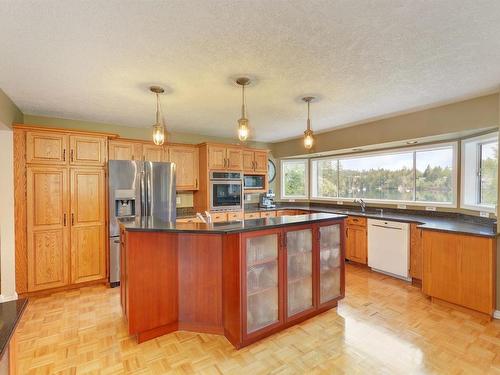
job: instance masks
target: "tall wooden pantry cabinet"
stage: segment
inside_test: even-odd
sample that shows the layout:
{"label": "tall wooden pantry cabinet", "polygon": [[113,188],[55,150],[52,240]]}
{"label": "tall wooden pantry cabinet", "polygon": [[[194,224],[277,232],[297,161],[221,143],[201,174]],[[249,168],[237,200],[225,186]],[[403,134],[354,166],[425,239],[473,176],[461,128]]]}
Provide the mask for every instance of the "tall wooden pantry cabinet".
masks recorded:
{"label": "tall wooden pantry cabinet", "polygon": [[16,246],[16,284],[17,292],[22,294],[92,282],[103,282],[107,280],[106,201],[107,197],[106,180],[107,145],[109,134],[83,132],[41,128],[17,124],[14,128],[14,163]]}

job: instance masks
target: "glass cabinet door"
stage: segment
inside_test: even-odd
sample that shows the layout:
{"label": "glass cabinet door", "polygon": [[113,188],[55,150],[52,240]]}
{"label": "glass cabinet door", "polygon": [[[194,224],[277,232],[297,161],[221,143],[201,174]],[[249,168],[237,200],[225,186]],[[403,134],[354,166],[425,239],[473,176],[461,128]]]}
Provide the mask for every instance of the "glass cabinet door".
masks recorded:
{"label": "glass cabinet door", "polygon": [[319,228],[320,234],[320,247],[319,251],[320,255],[320,304],[323,304],[341,296],[341,260],[340,237],[340,225],[336,224],[337,225],[322,226]]}
{"label": "glass cabinet door", "polygon": [[279,322],[279,274],[278,270],[279,264],[279,257],[278,234],[274,233],[272,234],[246,238],[246,299],[247,307],[246,311],[247,327],[247,335],[275,323]]}
{"label": "glass cabinet door", "polygon": [[286,274],[287,284],[287,316],[290,317],[313,307],[313,261],[312,252],[313,248],[312,237],[312,229],[305,229],[286,232],[286,248],[287,270]]}

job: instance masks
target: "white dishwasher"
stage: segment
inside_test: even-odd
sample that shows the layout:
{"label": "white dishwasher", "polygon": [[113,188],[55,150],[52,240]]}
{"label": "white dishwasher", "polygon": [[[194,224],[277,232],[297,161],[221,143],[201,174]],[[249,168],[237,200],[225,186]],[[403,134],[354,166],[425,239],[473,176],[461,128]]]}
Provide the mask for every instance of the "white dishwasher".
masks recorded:
{"label": "white dishwasher", "polygon": [[368,219],[368,266],[377,271],[407,280],[412,280],[409,276],[409,253],[410,245],[409,224],[405,223],[374,219]]}

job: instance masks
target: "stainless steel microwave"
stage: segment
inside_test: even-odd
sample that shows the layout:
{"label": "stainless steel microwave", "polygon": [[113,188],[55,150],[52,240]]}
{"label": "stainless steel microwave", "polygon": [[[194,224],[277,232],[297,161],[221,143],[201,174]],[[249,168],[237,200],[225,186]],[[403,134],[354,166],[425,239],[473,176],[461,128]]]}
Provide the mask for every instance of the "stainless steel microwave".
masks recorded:
{"label": "stainless steel microwave", "polygon": [[265,189],[266,177],[265,175],[244,175],[243,182],[244,180],[244,189],[247,190],[263,190]]}
{"label": "stainless steel microwave", "polygon": [[239,172],[210,172],[210,211],[220,211],[241,210],[243,207],[243,185],[242,174]]}

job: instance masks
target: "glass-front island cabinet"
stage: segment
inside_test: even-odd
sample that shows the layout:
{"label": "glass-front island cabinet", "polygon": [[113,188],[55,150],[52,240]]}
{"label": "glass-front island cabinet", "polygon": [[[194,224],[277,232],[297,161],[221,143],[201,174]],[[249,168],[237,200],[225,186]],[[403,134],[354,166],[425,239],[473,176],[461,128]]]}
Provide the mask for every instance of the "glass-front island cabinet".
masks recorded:
{"label": "glass-front island cabinet", "polygon": [[239,246],[224,246],[224,255],[227,279],[223,279],[224,294],[233,297],[224,305],[225,327],[226,337],[237,347],[242,347],[319,313],[336,306],[338,300],[344,297],[344,277],[343,222],[338,221],[322,223],[299,225],[267,230],[246,232],[228,236],[228,242]]}
{"label": "glass-front island cabinet", "polygon": [[336,306],[344,294],[344,214],[312,213],[303,215],[285,216],[208,224],[167,222],[154,217],[141,217],[120,221],[121,245],[121,301],[129,335],[136,335],[138,343],[180,330],[223,335],[238,349]]}

